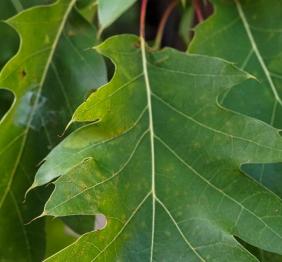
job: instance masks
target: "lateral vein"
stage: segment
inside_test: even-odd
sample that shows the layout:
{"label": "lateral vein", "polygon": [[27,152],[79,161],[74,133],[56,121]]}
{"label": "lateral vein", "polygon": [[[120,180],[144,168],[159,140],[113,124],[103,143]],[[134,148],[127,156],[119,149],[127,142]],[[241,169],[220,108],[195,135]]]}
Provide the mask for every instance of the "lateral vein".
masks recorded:
{"label": "lateral vein", "polygon": [[234,0],[237,8],[237,10],[241,19],[252,47],[255,54],[259,62],[268,81],[272,91],[273,95],[280,105],[282,105],[282,101],[278,93],[275,85],[272,80],[271,75],[267,67],[259,50],[255,40],[251,31],[250,26],[248,22],[246,17],[239,0]]}

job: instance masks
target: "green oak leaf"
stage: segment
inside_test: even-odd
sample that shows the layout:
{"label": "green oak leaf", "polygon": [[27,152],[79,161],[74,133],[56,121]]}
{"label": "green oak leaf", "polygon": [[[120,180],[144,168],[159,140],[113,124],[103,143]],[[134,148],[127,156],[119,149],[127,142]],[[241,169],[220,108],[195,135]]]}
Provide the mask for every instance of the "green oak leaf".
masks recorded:
{"label": "green oak leaf", "polygon": [[225,98],[224,104],[239,112],[255,117],[273,125],[278,128],[282,128],[282,105],[281,101],[282,73],[281,61],[282,51],[281,47],[282,43],[281,19],[282,13],[282,2],[275,0],[266,1],[262,0],[254,1],[248,1],[234,0],[230,1],[222,0],[211,0],[214,4],[215,12],[212,16],[196,28],[195,36],[191,44],[188,49],[190,53],[194,53],[220,57],[233,62],[242,69],[246,70],[256,77],[259,81],[248,81],[231,90]]}
{"label": "green oak leaf", "polygon": [[[215,10],[215,14],[196,28],[195,36],[189,51],[194,53],[207,54],[213,56],[217,56],[234,62],[239,66],[256,76],[259,81],[244,82],[242,85],[231,90],[226,96],[224,101],[224,105],[232,109],[258,118],[279,128],[282,128],[281,113],[281,103],[279,102],[281,94],[281,79],[282,72],[280,64],[281,50],[281,23],[280,21],[282,6],[280,1],[227,1],[214,0]],[[282,164],[276,165],[271,164],[265,165],[252,164],[244,166],[244,171],[269,188],[282,198]],[[255,250],[256,255],[263,261],[272,261],[281,260],[281,255],[278,259],[260,250]]]}
{"label": "green oak leaf", "polygon": [[12,107],[2,117],[0,125],[0,260],[11,261],[39,261],[44,254],[44,229],[43,220],[30,224],[26,224],[40,212],[41,208],[37,195],[32,193],[23,204],[25,192],[30,185],[40,162],[45,156],[60,140],[59,136],[63,131],[73,112],[75,107],[79,105],[91,91],[106,82],[106,72],[103,59],[92,51],[85,51],[96,42],[96,30],[91,26],[78,14],[73,10],[74,0],[61,0],[52,5],[37,7],[24,11],[6,22],[19,33],[21,40],[20,49],[15,57],[7,63],[1,72],[0,79],[0,91],[6,90],[15,96]]}
{"label": "green oak leaf", "polygon": [[282,139],[276,129],[260,121],[223,108],[218,102],[218,97],[240,82],[251,77],[223,60],[197,55],[188,55],[169,48],[161,51],[146,50],[144,40],[136,37],[125,35],[110,38],[96,48],[102,54],[110,58],[117,67],[113,80],[93,94],[78,108],[73,117],[73,121],[90,122],[70,135],[50,153],[36,175],[33,187],[45,184],[57,178],[54,191],[46,204],[42,215],[61,216],[104,214],[107,218],[106,228],[97,232],[86,233],[73,244],[51,257],[47,261],[141,261],[258,261],[234,237],[238,237],[247,242],[266,250],[282,254],[282,202],[278,197],[241,172],[240,167],[245,163],[279,162],[282,158]]}
{"label": "green oak leaf", "polygon": [[[4,66],[9,59],[14,55],[18,49],[19,41],[18,37],[16,33],[12,28],[7,26],[8,25],[2,22],[0,24],[0,32],[1,38],[6,40],[0,42],[0,70]],[[11,0],[9,1],[0,1],[0,20],[5,20],[30,7],[36,5],[41,5],[50,3],[53,0]]]}
{"label": "green oak leaf", "polygon": [[[1,38],[6,40],[0,42],[0,71],[6,63],[15,55],[19,47],[19,38],[17,34],[14,29],[9,26],[3,21],[0,22],[0,34]],[[0,1],[0,20],[4,20],[15,15],[19,12],[28,7],[35,5],[34,0],[25,0],[22,3],[21,0],[12,0],[10,1]],[[9,108],[13,102],[13,98],[11,94],[2,88],[0,91],[0,120],[2,117]],[[48,0],[35,0],[37,5],[40,4],[46,4]]]}
{"label": "green oak leaf", "polygon": [[8,1],[0,1],[0,19],[2,20],[7,19],[20,12],[24,10],[25,9],[38,5],[49,4],[55,1],[56,0],[12,0]]}
{"label": "green oak leaf", "polygon": [[[235,0],[231,1],[221,0],[212,0],[216,12],[208,19],[196,28],[195,36],[189,48],[189,52],[219,57],[233,62],[242,69],[246,70],[256,77],[259,81],[247,81],[230,91],[225,97],[223,102],[225,106],[234,110],[260,119],[280,129],[282,128],[282,107],[281,103],[282,87],[282,29],[281,31],[282,24],[281,20],[282,14],[282,2],[274,0],[266,1],[262,0],[254,1],[247,1]],[[282,164],[278,165],[248,165],[244,169],[247,173],[266,186],[282,198]]]}
{"label": "green oak leaf", "polygon": [[121,0],[117,1],[103,0],[98,0],[98,11],[100,26],[101,26],[100,31],[102,31],[107,27],[109,26],[117,19],[129,8],[137,1],[135,0]]}

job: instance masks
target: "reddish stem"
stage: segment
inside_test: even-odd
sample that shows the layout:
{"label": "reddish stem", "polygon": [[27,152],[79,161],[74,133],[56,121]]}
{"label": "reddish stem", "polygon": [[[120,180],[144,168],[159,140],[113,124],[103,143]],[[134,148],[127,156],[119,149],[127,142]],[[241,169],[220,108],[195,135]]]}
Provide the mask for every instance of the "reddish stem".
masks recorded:
{"label": "reddish stem", "polygon": [[145,27],[146,13],[148,0],[142,0],[141,9],[140,24],[140,37],[145,39]]}
{"label": "reddish stem", "polygon": [[164,13],[159,24],[157,33],[154,47],[157,49],[160,47],[165,27],[165,26],[170,15],[178,3],[178,0],[174,0],[169,4]]}
{"label": "reddish stem", "polygon": [[200,1],[202,0],[194,0],[193,3],[196,15],[198,22],[202,22],[204,19],[204,17],[202,13],[201,7],[201,3]]}

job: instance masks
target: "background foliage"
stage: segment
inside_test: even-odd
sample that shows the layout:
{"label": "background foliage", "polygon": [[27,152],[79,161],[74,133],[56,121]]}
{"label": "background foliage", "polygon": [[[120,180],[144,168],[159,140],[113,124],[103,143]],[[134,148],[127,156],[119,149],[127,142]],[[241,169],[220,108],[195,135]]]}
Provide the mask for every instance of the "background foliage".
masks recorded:
{"label": "background foliage", "polygon": [[[0,2],[0,36],[0,112],[0,261],[40,261],[44,259],[58,261],[94,260],[123,261],[282,261],[282,208],[281,159],[282,141],[279,133],[281,128],[281,30],[282,4],[279,0],[258,0],[166,1],[152,0],[148,3],[146,23],[146,44],[139,38],[128,34],[139,34],[139,16],[142,1],[130,0],[109,1],[105,0],[14,0]],[[158,49],[169,46],[174,48]]]}

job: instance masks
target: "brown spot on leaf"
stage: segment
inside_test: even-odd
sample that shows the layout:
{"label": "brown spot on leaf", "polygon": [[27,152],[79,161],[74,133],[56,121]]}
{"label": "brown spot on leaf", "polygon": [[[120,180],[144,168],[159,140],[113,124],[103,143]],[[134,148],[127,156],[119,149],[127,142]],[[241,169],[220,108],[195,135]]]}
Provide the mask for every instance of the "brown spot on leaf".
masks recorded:
{"label": "brown spot on leaf", "polygon": [[23,68],[20,73],[21,77],[21,78],[25,78],[27,74],[25,70]]}
{"label": "brown spot on leaf", "polygon": [[134,47],[139,49],[141,46],[141,45],[140,41],[138,41],[134,43]]}

